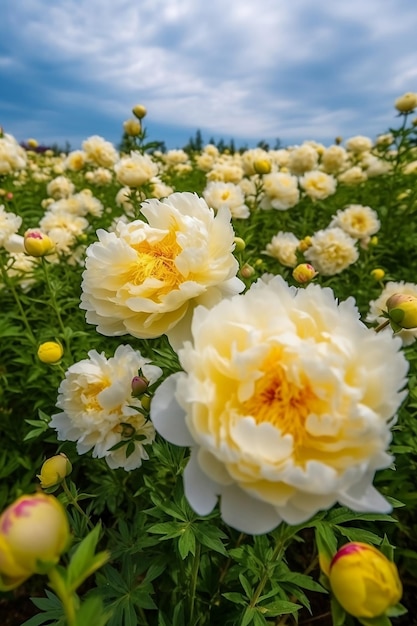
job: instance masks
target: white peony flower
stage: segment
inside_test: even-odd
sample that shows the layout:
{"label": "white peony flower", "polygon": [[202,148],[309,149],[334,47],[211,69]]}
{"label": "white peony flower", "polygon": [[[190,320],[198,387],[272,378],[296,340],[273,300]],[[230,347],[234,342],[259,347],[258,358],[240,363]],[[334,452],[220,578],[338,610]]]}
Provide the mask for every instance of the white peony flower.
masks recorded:
{"label": "white peony flower", "polygon": [[351,237],[339,227],[331,227],[333,228],[324,229],[317,231],[310,239],[311,244],[304,253],[305,258],[312,264],[319,273],[325,276],[331,276],[340,273],[356,261],[359,257],[359,253],[356,244],[356,240]]}
{"label": "white peony flower", "polygon": [[184,473],[185,494],[192,508],[200,515],[210,514],[220,496],[221,517],[229,525],[245,533],[260,534],[272,530],[283,520],[290,524],[303,523],[320,510],[330,508],[337,502],[357,511],[386,513],[391,507],[372,485],[376,470],[388,467],[393,460],[387,452],[396,412],[404,398],[408,363],[401,350],[401,342],[390,334],[377,334],[362,323],[352,297],[339,305],[331,289],[313,285],[301,290],[288,286],[280,276],[261,279],[245,293],[221,302],[210,310],[200,306],[195,310],[192,326],[192,342],[186,342],[178,353],[183,370],[167,378],[157,389],[151,405],[151,418],[158,432],[174,445],[191,446],[191,456]]}
{"label": "white peony flower", "polygon": [[[149,365],[150,361],[128,345],[120,345],[116,350],[113,357],[107,359],[105,354],[92,350],[88,353],[88,358],[72,365],[67,371],[58,391],[57,407],[63,411],[52,416],[50,426],[55,429],[59,440],[77,441],[77,452],[82,455],[92,449],[94,458],[104,458],[111,468],[123,467],[127,471],[140,467],[143,460],[148,460],[148,455],[143,445],[152,443],[155,437],[154,427],[137,409],[141,409],[141,403],[139,399],[132,396],[131,382],[140,369],[152,385],[161,375],[162,371],[158,366]],[[134,443],[133,452],[127,456],[125,445],[113,451],[110,449],[124,440]],[[128,439],[134,435],[142,436],[140,440]]]}
{"label": "white peony flower", "polygon": [[16,235],[22,223],[22,218],[14,213],[10,212],[5,209],[4,205],[0,205],[0,248],[5,247],[8,241],[12,236]]}
{"label": "white peony flower", "polygon": [[[387,310],[386,303],[389,298],[395,294],[409,295],[417,297],[417,284],[408,282],[401,281],[397,282],[393,281],[389,281],[385,285],[380,295],[377,299],[371,301],[369,305],[369,311],[366,319],[368,322],[381,324],[387,319],[382,316],[382,312]],[[417,337],[417,328],[411,329],[403,329],[396,334],[402,341],[405,346],[410,345],[416,341]],[[389,328],[382,332],[390,332]]]}
{"label": "white peony flower", "polygon": [[297,178],[293,175],[281,172],[274,172],[263,176],[263,196],[259,207],[266,210],[272,209],[281,210],[287,210],[298,203],[300,195]]}
{"label": "white peony flower", "polygon": [[232,253],[234,245],[234,232],[230,222],[230,212],[224,208],[219,210],[215,216],[204,200],[194,193],[173,193],[165,200],[150,199],[143,203],[141,211],[148,223],[138,220],[126,224],[119,220],[113,233],[97,230],[99,240],[87,248],[86,268],[83,274],[81,308],[85,310],[87,322],[97,325],[98,332],[110,336],[129,334],[141,338],[150,338],[167,334],[171,344],[180,345],[183,338],[188,336],[192,310],[197,303],[211,306],[226,296],[243,291],[244,285],[236,276],[238,264]]}
{"label": "white peony flower", "polygon": [[329,227],[339,227],[352,237],[358,239],[365,239],[375,234],[380,229],[380,223],[377,212],[368,206],[353,204],[342,210],[337,211],[336,215],[333,217]]}
{"label": "white peony flower", "polygon": [[281,264],[287,267],[295,267],[298,263],[296,254],[300,241],[293,233],[279,231],[276,235],[272,237],[271,242],[266,245],[266,249],[262,252],[267,255],[277,259]]}
{"label": "white peony flower", "polygon": [[158,174],[158,166],[149,155],[140,153],[136,151],[132,151],[130,156],[122,157],[114,167],[117,179],[122,185],[130,187],[139,187],[144,184],[150,182],[150,180]]}
{"label": "white peony flower", "polygon": [[233,183],[227,183],[220,181],[213,181],[208,183],[203,192],[204,199],[211,208],[218,210],[222,207],[227,207],[230,211],[233,218],[244,219],[248,218],[250,214],[249,208],[245,203],[245,198],[242,189],[237,185]]}
{"label": "white peony flower", "polygon": [[307,172],[299,181],[302,188],[303,188],[306,195],[315,200],[321,200],[325,199],[336,192],[337,181],[333,176],[317,170]]}

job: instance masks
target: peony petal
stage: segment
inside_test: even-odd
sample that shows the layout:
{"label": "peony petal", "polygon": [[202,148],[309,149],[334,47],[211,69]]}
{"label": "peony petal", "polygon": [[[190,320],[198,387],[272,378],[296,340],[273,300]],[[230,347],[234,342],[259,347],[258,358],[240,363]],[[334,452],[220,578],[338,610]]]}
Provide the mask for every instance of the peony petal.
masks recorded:
{"label": "peony petal", "polygon": [[189,446],[195,444],[185,424],[185,413],[178,403],[175,398],[175,394],[178,378],[182,376],[181,371],[168,377],[157,389],[151,403],[150,416],[157,432],[168,441],[179,446]]}
{"label": "peony petal", "polygon": [[251,497],[237,486],[222,488],[220,509],[223,521],[232,527],[242,532],[255,535],[269,532],[274,529],[281,523],[282,519],[274,507]]}
{"label": "peony petal", "polygon": [[184,481],[184,489],[185,495],[190,505],[198,515],[207,515],[216,507],[220,485],[212,480],[202,471],[198,462],[197,451],[193,450],[189,461],[184,471],[183,479]]}
{"label": "peony petal", "polygon": [[338,495],[338,502],[356,512],[391,513],[392,507],[388,501],[369,483],[369,476],[367,479],[368,484],[364,489],[363,486],[364,480],[347,491]]}

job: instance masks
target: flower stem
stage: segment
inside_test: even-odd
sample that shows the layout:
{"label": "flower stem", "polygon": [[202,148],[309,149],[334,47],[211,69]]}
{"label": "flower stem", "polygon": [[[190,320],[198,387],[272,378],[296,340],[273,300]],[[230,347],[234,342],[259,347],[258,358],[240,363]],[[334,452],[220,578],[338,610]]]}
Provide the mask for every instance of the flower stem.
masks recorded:
{"label": "flower stem", "polygon": [[201,549],[200,544],[197,540],[196,545],[196,551],[194,556],[191,574],[190,587],[190,603],[189,616],[190,614],[189,622],[189,626],[193,626],[194,615],[195,609],[196,589],[199,569],[200,565],[200,561]]}
{"label": "flower stem", "polygon": [[0,256],[1,261],[0,266],[2,277],[5,284],[12,294],[15,301],[20,314],[20,317],[25,327],[29,337],[33,344],[37,343],[28,320],[25,312],[12,280],[11,281],[4,266],[3,261]]}
{"label": "flower stem", "polygon": [[375,328],[375,332],[377,333],[381,331],[389,325],[390,321],[391,320],[387,319],[378,326]]}
{"label": "flower stem", "polygon": [[69,342],[67,336],[66,330],[63,322],[58,304],[56,298],[55,291],[51,283],[49,273],[49,268],[47,262],[43,256],[41,259],[42,267],[44,272],[45,280],[51,303],[51,305],[55,312],[59,327],[61,331],[67,350],[68,354],[71,355]]}
{"label": "flower stem", "polygon": [[66,617],[67,622],[67,626],[75,626],[76,622],[76,617],[75,596],[67,588],[63,579],[56,568],[54,566],[48,573],[51,588],[55,591],[62,603]]}
{"label": "flower stem", "polygon": [[64,479],[61,484],[70,504],[73,505],[86,521],[87,525],[91,531],[95,527],[88,516],[80,506],[68,487],[66,480]]}

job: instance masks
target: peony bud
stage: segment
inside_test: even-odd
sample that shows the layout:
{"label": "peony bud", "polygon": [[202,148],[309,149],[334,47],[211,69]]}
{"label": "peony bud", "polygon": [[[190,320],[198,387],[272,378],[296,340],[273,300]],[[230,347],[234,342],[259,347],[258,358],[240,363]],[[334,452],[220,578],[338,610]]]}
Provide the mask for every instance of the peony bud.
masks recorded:
{"label": "peony bud", "polygon": [[253,165],[254,169],[257,174],[262,175],[268,174],[270,173],[272,168],[271,165],[270,161],[266,159],[259,159],[255,160]]}
{"label": "peony bud", "polygon": [[139,397],[144,394],[147,389],[149,385],[149,381],[143,376],[135,376],[132,380],[131,382],[132,396],[137,397]]}
{"label": "peony bud", "polygon": [[235,252],[240,252],[244,250],[246,246],[246,244],[244,240],[240,237],[236,237],[238,236],[234,237],[235,248]]}
{"label": "peony bud", "polygon": [[60,484],[72,471],[72,464],[63,452],[46,460],[42,465],[40,473],[37,477],[40,481],[41,487],[44,489],[50,489]]}
{"label": "peony bud", "polygon": [[348,613],[357,618],[373,618],[384,615],[389,608],[396,605],[400,601],[402,594],[402,586],[396,565],[385,557],[380,551],[370,545],[358,542],[353,542],[344,545],[336,554],[330,563],[329,580],[332,591],[339,603]]}
{"label": "peony bud", "polygon": [[318,275],[318,273],[313,266],[307,263],[298,264],[294,269],[292,273],[293,278],[299,283],[302,284],[308,283]]}
{"label": "peony bud", "polygon": [[401,113],[408,113],[414,110],[417,106],[417,93],[409,92],[403,95],[395,100],[395,108]]}
{"label": "peony bud", "polygon": [[64,508],[54,496],[41,493],[26,495],[20,497],[4,511],[0,518],[0,574],[4,588],[10,589],[17,586],[34,573],[44,573],[49,566],[56,564],[69,543],[70,535],[68,520]]}
{"label": "peony bud", "polygon": [[27,142],[28,147],[32,149],[36,149],[39,145],[38,141],[37,140],[33,138],[29,138]]}
{"label": "peony bud", "polygon": [[136,119],[129,119],[124,122],[123,127],[127,135],[132,136],[137,136],[140,134],[141,130],[141,126],[140,122]]}
{"label": "peony bud", "polygon": [[242,277],[247,279],[252,277],[255,273],[255,270],[252,266],[247,263],[246,263],[241,267],[240,272],[240,274]]}
{"label": "peony bud", "polygon": [[386,302],[388,316],[393,326],[394,330],[417,328],[417,297],[412,295],[402,294],[393,294]]}
{"label": "peony bud", "polygon": [[370,274],[375,281],[381,281],[385,276],[385,272],[383,269],[379,268],[374,268],[370,273]]}
{"label": "peony bud", "polygon": [[147,113],[146,107],[140,104],[138,104],[134,106],[132,110],[133,114],[139,119],[141,119],[145,117]]}
{"label": "peony bud", "polygon": [[37,257],[42,257],[47,255],[53,252],[55,248],[54,244],[50,237],[43,233],[39,230],[33,229],[29,229],[24,235],[24,245],[26,253],[32,256]]}
{"label": "peony bud", "polygon": [[312,240],[311,236],[306,236],[299,242],[298,246],[298,250],[303,253],[304,252],[312,245]]}
{"label": "peony bud", "polygon": [[40,361],[47,364],[54,364],[60,361],[63,355],[63,348],[61,344],[57,342],[52,341],[48,341],[41,344],[38,349],[37,354]]}

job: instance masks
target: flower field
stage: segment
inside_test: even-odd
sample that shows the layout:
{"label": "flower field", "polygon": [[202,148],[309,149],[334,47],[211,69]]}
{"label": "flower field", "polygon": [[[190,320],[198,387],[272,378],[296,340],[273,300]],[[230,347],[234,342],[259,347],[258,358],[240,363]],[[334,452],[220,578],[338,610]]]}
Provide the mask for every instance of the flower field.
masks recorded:
{"label": "flower field", "polygon": [[392,126],[377,137],[336,138],[330,147],[310,140],[294,147],[237,149],[211,143],[172,151],[147,138],[145,106],[137,104],[123,126],[123,141],[118,148],[101,136],[87,137],[80,149],[64,153],[38,145],[34,138],[21,145],[5,128],[0,132],[0,410],[2,441],[0,456],[0,614],[5,625],[201,626],[322,625],[404,626],[416,624],[413,606],[417,576],[417,383],[417,93],[406,93],[394,102]]}

